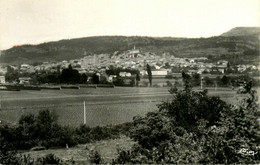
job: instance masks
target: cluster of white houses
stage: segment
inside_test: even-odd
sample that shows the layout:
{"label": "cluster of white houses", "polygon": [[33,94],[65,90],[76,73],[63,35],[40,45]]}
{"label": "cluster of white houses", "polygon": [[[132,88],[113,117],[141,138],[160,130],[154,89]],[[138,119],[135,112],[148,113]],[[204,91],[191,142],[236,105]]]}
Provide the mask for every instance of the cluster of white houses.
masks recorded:
{"label": "cluster of white houses", "polygon": [[[86,56],[82,58],[68,61],[65,60],[60,62],[53,63],[45,62],[40,65],[34,66],[27,64],[23,64],[18,67],[13,66],[13,69],[17,69],[21,72],[33,73],[43,71],[53,72],[57,72],[58,69],[62,69],[66,68],[70,65],[75,69],[81,74],[86,73],[86,74],[97,73],[101,76],[106,77],[108,82],[112,82],[116,75],[106,75],[106,71],[112,68],[131,69],[140,71],[141,76],[147,75],[146,69],[146,65],[149,64],[152,68],[152,76],[162,76],[170,75],[175,73],[172,69],[173,67],[181,69],[184,68],[190,68],[186,71],[190,74],[196,73],[201,74],[204,72],[216,72],[224,74],[228,66],[228,61],[222,60],[218,61],[215,63],[207,63],[207,57],[189,58],[178,58],[173,56],[168,53],[163,53],[162,55],[158,55],[154,53],[146,52],[142,52],[134,48],[133,50],[126,51],[121,53],[117,51],[113,54],[102,54],[96,55]],[[245,71],[247,68],[258,69],[256,66],[238,65],[238,71]],[[25,84],[29,82],[31,78],[25,77],[20,77],[18,81],[22,84]],[[132,77],[131,73],[127,72],[120,72],[119,75],[121,77]],[[4,77],[2,75],[0,78],[0,83],[5,83]]]}

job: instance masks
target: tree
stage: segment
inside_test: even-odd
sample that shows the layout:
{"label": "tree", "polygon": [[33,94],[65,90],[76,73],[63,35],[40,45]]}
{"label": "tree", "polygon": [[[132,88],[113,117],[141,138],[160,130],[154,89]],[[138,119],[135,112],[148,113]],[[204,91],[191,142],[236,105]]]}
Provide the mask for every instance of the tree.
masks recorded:
{"label": "tree", "polygon": [[[209,163],[209,162],[230,164],[231,163],[255,163],[259,162],[260,157],[259,148],[260,139],[260,135],[258,131],[260,127],[258,120],[260,116],[259,113],[259,106],[257,103],[256,91],[252,90],[252,87],[250,87],[247,92],[247,97],[238,105],[231,105],[227,111],[222,112],[221,120],[218,125],[210,129],[204,130],[206,144],[204,150],[205,155],[203,163]],[[243,150],[249,151],[252,153],[243,152]]]}
{"label": "tree", "polygon": [[5,77],[6,81],[11,82],[18,80],[19,76],[20,78],[20,73],[16,70],[15,70],[10,66],[8,64],[7,69],[7,71],[5,75]]}
{"label": "tree", "polygon": [[60,77],[60,81],[63,83],[67,83],[72,84],[81,83],[81,76],[77,70],[73,69],[71,65],[69,65],[67,69],[63,69]]}
{"label": "tree", "polygon": [[48,140],[54,137],[55,137],[56,132],[60,129],[59,128],[57,121],[57,116],[53,113],[52,113],[48,110],[42,110],[44,111],[40,111],[36,119],[38,132],[38,138],[41,140]]}
{"label": "tree", "polygon": [[182,78],[184,85],[185,90],[186,88],[190,88],[191,86],[191,76],[187,74],[184,72],[182,72]]}
{"label": "tree", "polygon": [[39,162],[44,165],[47,164],[45,165],[50,164],[55,164],[59,165],[57,164],[62,164],[62,160],[54,155],[55,154],[47,154],[46,156],[39,159],[38,162]]}
{"label": "tree", "polygon": [[93,84],[99,84],[99,75],[98,77],[97,73],[96,73],[92,75],[92,80]]}
{"label": "tree", "polygon": [[38,131],[36,123],[36,117],[34,115],[30,114],[26,115],[22,115],[19,120],[19,125],[17,129],[17,133],[20,133],[20,139],[19,148],[22,149],[29,149],[35,146],[37,142],[38,135]]}
{"label": "tree", "polygon": [[136,75],[136,86],[139,86],[140,76],[140,74],[138,72]]}
{"label": "tree", "polygon": [[193,86],[199,86],[201,82],[201,79],[200,74],[196,73],[192,75],[193,82],[192,80],[193,83]]}
{"label": "tree", "polygon": [[147,64],[147,69],[148,77],[150,85],[151,87],[152,85],[152,75],[151,68],[149,64]]}
{"label": "tree", "polygon": [[[130,137],[138,143],[129,151],[122,151],[115,162],[126,163],[165,163],[169,164],[186,163],[218,164],[243,163],[257,163],[260,157],[259,149],[257,147],[260,142],[260,136],[258,132],[259,126],[257,121],[259,117],[258,105],[256,103],[256,99],[255,92],[250,89],[247,98],[246,97],[240,106],[230,105],[223,101],[218,97],[211,97],[207,95],[207,91],[196,92],[186,88],[180,91],[176,88],[169,90],[173,97],[171,101],[164,102],[158,106],[158,111],[148,113],[145,117],[135,117],[133,129],[130,132]],[[251,156],[247,155],[240,150],[244,148],[250,151]],[[122,157],[126,158],[125,162]]]}
{"label": "tree", "polygon": [[99,164],[103,161],[102,160],[101,156],[96,150],[92,150],[90,153],[90,163]]}
{"label": "tree", "polygon": [[81,76],[81,83],[85,84],[86,82],[87,84],[88,77],[84,72]]}
{"label": "tree", "polygon": [[166,83],[168,87],[172,87],[173,85],[170,81],[166,81]]}
{"label": "tree", "polygon": [[227,69],[231,68],[230,67],[230,62],[228,62],[227,65]]}
{"label": "tree", "polygon": [[206,76],[205,78],[204,76],[204,80],[207,86],[210,86],[214,84],[213,80]]}
{"label": "tree", "polygon": [[224,75],[221,79],[222,84],[225,86],[227,86],[229,84],[230,80],[227,76]]}
{"label": "tree", "polygon": [[251,79],[247,81],[244,87],[246,91],[246,93],[250,93],[252,89],[253,84],[253,80]]}
{"label": "tree", "polygon": [[13,138],[13,134],[15,134],[15,129],[12,128],[7,126],[8,125],[0,125],[0,164],[19,164],[19,161],[16,156],[17,152],[13,143],[10,143],[10,138]]}

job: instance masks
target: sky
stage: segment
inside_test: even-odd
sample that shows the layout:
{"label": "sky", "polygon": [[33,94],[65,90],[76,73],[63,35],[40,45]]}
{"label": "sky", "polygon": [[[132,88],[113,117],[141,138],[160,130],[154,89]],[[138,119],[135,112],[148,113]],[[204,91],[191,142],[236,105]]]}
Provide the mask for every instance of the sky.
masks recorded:
{"label": "sky", "polygon": [[219,35],[235,27],[242,26],[260,26],[260,0],[0,0],[0,50],[11,48],[12,46],[26,44],[37,44],[50,41],[55,41],[65,39],[77,38],[91,36],[115,35],[138,36],[145,36],[164,37],[168,36],[175,37],[207,37]]}

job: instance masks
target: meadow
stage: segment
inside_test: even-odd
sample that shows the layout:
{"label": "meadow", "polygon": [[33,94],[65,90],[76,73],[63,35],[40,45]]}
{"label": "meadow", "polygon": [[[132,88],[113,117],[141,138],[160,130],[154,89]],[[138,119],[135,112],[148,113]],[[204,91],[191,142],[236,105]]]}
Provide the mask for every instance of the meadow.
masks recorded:
{"label": "meadow", "polygon": [[[86,101],[86,116],[87,122],[86,124],[92,127],[95,126],[114,125],[132,121],[133,117],[137,115],[143,116],[148,112],[158,109],[156,105],[171,98],[171,96],[168,91],[170,89],[166,87],[157,88],[143,87],[117,87],[115,88],[82,88],[78,90],[74,89],[52,90],[47,90],[35,91],[31,90],[13,91],[0,91],[1,108],[0,115],[0,119],[2,123],[6,123],[13,124],[17,123],[21,115],[26,114],[37,114],[41,110],[48,109],[53,112],[58,116],[58,120],[60,124],[76,127],[83,123],[83,101]],[[234,91],[229,88],[219,88],[216,90],[213,88],[208,88],[209,95],[219,96],[224,100],[230,103],[235,103],[243,97],[242,95],[238,95],[234,89]],[[193,90],[200,90],[198,87]]]}
{"label": "meadow", "polygon": [[58,157],[64,162],[68,162],[73,159],[74,160],[76,164],[89,164],[90,154],[91,150],[96,150],[102,156],[103,162],[111,162],[113,161],[111,160],[116,158],[118,154],[117,150],[130,150],[133,145],[135,142],[128,137],[124,136],[122,136],[118,139],[114,139],[104,140],[96,142],[84,144],[81,144],[74,147],[64,148],[59,148],[37,151],[22,151],[21,154],[24,155],[30,155],[31,159],[37,160],[38,158],[46,156],[47,154],[51,154],[53,153]]}

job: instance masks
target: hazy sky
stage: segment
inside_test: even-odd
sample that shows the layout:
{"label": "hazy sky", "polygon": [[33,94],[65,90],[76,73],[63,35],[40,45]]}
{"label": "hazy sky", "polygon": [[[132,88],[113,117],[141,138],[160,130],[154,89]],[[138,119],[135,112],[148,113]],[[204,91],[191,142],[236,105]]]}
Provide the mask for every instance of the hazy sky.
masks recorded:
{"label": "hazy sky", "polygon": [[6,49],[15,45],[26,44],[34,44],[56,40],[90,36],[111,35],[125,35],[129,36],[133,35],[152,36],[192,37],[206,37],[219,35],[224,32],[238,26],[260,26],[260,5],[259,0],[0,0],[0,50]]}

